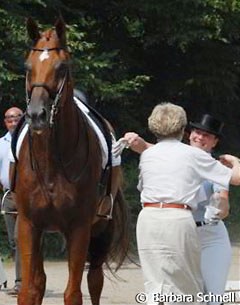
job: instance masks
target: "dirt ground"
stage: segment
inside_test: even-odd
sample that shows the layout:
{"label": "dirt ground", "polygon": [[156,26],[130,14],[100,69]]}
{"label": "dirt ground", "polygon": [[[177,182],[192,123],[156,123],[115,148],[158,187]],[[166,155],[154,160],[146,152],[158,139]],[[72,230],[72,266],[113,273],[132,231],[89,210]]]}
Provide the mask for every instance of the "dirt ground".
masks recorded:
{"label": "dirt ground", "polygon": [[[135,301],[135,295],[143,290],[143,282],[140,268],[133,264],[125,263],[117,273],[119,280],[113,277],[108,270],[104,270],[106,274],[105,278],[105,282],[101,298],[101,305],[110,305],[119,304],[123,305],[128,304],[137,304]],[[46,291],[43,303],[43,305],[63,305],[63,293],[66,286],[68,274],[66,261],[56,262],[52,262],[46,261],[44,264],[47,277]],[[16,305],[17,303],[16,297],[12,297],[5,294],[6,290],[2,290],[0,293],[0,305]],[[5,270],[8,276],[8,288],[13,287],[14,273],[14,266],[12,262],[7,264],[4,264]],[[82,289],[83,295],[83,304],[91,304],[88,292],[86,277],[87,273],[86,271],[84,272]]]}
{"label": "dirt ground", "polygon": [[[140,267],[137,266],[131,263],[125,263],[117,274],[120,278],[119,280],[115,279],[110,273],[106,271],[105,283],[101,299],[101,305],[131,305],[138,304],[135,299],[136,295],[144,291],[143,285],[143,281]],[[67,270],[67,262],[46,262],[45,264],[45,271],[47,275],[47,280],[46,291],[43,303],[43,305],[63,305],[63,292],[66,286],[68,273]],[[231,289],[236,290],[236,303],[240,303],[239,293],[240,289],[240,249],[239,245],[233,245],[233,254],[232,263],[228,279],[228,283],[226,289]],[[0,291],[0,305],[16,305],[17,303],[16,297],[11,297],[6,294],[4,289]],[[14,273],[14,267],[13,263],[6,263],[4,266],[8,276],[8,288],[13,287]],[[91,304],[87,289],[86,278],[86,272],[84,272],[84,276],[82,289],[83,295],[83,301],[84,305]]]}

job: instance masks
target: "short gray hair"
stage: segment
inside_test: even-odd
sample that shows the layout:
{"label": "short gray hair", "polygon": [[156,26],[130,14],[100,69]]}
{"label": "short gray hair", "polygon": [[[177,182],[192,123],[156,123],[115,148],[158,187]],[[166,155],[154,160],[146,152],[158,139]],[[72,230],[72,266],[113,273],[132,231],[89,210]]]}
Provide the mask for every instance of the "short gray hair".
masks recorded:
{"label": "short gray hair", "polygon": [[187,124],[187,118],[185,110],[180,106],[170,103],[163,103],[156,106],[155,107],[152,112],[148,119],[148,123],[149,129],[158,139],[165,137],[181,138],[183,134],[184,129]]}

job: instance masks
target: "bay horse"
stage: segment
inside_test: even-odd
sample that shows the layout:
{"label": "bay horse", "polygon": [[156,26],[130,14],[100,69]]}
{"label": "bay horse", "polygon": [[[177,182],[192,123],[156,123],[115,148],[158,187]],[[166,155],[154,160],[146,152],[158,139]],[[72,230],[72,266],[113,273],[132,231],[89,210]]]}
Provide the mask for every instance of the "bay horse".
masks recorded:
{"label": "bay horse", "polygon": [[97,217],[98,207],[101,194],[102,156],[98,137],[86,119],[85,115],[81,112],[73,101],[73,82],[70,71],[70,55],[67,49],[66,40],[66,25],[60,17],[52,28],[40,33],[37,23],[32,19],[28,19],[27,24],[28,33],[33,42],[33,46],[28,55],[26,62],[26,93],[27,97],[26,120],[29,125],[28,133],[23,140],[16,166],[15,194],[18,211],[18,244],[20,249],[22,268],[22,284],[18,299],[18,305],[41,305],[43,300],[46,282],[41,244],[42,235],[44,231],[59,231],[64,235],[67,244],[69,277],[64,296],[64,305],[83,305],[81,284],[85,261],[89,262],[87,281],[92,304],[96,305],[100,304],[100,298],[104,280],[103,271],[103,265],[115,260],[117,269],[124,260],[128,249],[127,208],[121,189],[121,166],[113,167],[111,176],[112,188],[112,195],[114,200],[112,221]]}

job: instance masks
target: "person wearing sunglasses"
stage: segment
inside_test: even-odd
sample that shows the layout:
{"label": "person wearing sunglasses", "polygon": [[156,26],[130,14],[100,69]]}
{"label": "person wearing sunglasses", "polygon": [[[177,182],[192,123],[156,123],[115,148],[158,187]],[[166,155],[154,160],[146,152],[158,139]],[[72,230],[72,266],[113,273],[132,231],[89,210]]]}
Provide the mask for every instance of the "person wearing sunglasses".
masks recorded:
{"label": "person wearing sunglasses", "polygon": [[19,121],[23,114],[22,110],[17,107],[12,107],[7,109],[4,116],[4,123],[7,130],[6,134],[0,138],[0,185],[3,192],[7,195],[4,198],[4,217],[6,225],[9,243],[15,263],[15,282],[14,287],[7,292],[8,294],[13,295],[17,295],[19,291],[21,284],[21,269],[20,262],[19,253],[16,240],[17,232],[17,208],[10,191],[9,165],[10,165],[9,154],[11,147],[11,143],[12,135]]}

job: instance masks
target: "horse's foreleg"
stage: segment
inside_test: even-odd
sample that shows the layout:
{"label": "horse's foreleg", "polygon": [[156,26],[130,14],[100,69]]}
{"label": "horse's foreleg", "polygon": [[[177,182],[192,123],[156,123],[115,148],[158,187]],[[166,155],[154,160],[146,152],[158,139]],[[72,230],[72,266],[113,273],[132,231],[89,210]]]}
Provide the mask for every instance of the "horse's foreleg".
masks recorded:
{"label": "horse's foreleg", "polygon": [[41,247],[41,237],[39,237],[39,250],[37,255],[35,258],[36,260],[34,264],[35,268],[34,281],[34,288],[37,289],[38,292],[35,299],[35,304],[42,304],[42,301],[43,299],[46,286],[46,275],[44,271],[43,263],[43,259]]}
{"label": "horse's foreleg", "polygon": [[68,255],[69,277],[68,284],[66,289],[64,293],[64,305],[83,305],[82,301],[81,284],[84,267],[87,256],[88,249],[90,236],[90,227],[88,226],[73,229],[71,233],[69,232],[66,236],[68,248]]}
{"label": "horse's foreleg", "polygon": [[46,277],[43,271],[42,263],[40,253],[40,244],[41,232],[34,229],[30,222],[23,217],[19,216],[18,239],[18,244],[20,251],[21,260],[22,280],[22,284],[20,292],[18,296],[18,305],[38,305],[42,304],[43,295],[44,295]]}

